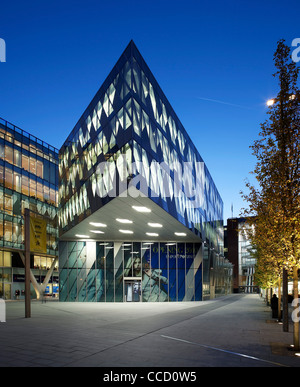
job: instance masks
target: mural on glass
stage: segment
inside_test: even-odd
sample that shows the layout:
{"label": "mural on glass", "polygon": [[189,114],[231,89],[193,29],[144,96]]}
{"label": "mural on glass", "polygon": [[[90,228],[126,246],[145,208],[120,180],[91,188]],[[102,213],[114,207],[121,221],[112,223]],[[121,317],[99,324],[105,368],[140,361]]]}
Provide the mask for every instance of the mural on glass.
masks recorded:
{"label": "mural on glass", "polygon": [[202,299],[202,257],[200,244],[190,243],[164,243],[136,242],[130,243],[108,242],[60,242],[60,301],[124,302],[156,302],[179,301],[198,301]]}

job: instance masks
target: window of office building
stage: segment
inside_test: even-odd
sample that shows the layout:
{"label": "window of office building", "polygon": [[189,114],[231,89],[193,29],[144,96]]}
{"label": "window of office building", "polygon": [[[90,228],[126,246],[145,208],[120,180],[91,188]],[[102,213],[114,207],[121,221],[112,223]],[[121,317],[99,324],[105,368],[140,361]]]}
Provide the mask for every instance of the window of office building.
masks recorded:
{"label": "window of office building", "polygon": [[22,167],[22,157],[21,152],[17,149],[15,149],[14,152],[14,165],[19,166],[17,167]]}
{"label": "window of office building", "polygon": [[13,164],[13,148],[9,146],[5,146],[5,160],[10,163]]}
{"label": "window of office building", "polygon": [[30,171],[32,174],[36,175],[36,159],[32,157],[30,157],[29,165]]}
{"label": "window of office building", "polygon": [[29,171],[29,157],[26,155],[22,154],[22,168],[27,171]]}
{"label": "window of office building", "polygon": [[21,175],[18,173],[14,171],[14,175],[13,173],[14,179],[14,190],[18,192],[21,192],[22,183],[21,180]]}
{"label": "window of office building", "polygon": [[12,195],[10,194],[5,193],[3,197],[4,201],[4,208],[5,213],[12,215],[13,209],[13,204]]}
{"label": "window of office building", "polygon": [[12,225],[11,221],[5,220],[4,221],[4,237],[6,241],[11,241],[12,239]]}
{"label": "window of office building", "polygon": [[36,175],[41,178],[43,178],[43,165],[42,161],[38,160],[36,162]]}
{"label": "window of office building", "polygon": [[3,185],[4,181],[4,170],[3,166],[0,166],[0,184]]}
{"label": "window of office building", "polygon": [[0,267],[11,267],[12,263],[11,256],[11,252],[4,251],[0,251]]}
{"label": "window of office building", "polygon": [[41,183],[37,182],[37,199],[38,199],[42,201],[44,200],[43,191],[43,185]]}
{"label": "window of office building", "polygon": [[28,177],[23,175],[22,178],[22,194],[27,195],[25,196],[29,196],[29,181]]}
{"label": "window of office building", "polygon": [[7,168],[5,168],[5,186],[10,189],[13,189],[13,174],[11,169]]}
{"label": "window of office building", "polygon": [[[53,263],[54,259],[55,258],[50,257],[35,255],[34,256],[34,268],[36,269],[45,270],[49,270]],[[53,269],[56,270],[58,269],[57,264],[56,267]]]}
{"label": "window of office building", "polygon": [[30,192],[29,196],[35,198],[36,196],[36,181],[35,181],[31,179],[30,180]]}

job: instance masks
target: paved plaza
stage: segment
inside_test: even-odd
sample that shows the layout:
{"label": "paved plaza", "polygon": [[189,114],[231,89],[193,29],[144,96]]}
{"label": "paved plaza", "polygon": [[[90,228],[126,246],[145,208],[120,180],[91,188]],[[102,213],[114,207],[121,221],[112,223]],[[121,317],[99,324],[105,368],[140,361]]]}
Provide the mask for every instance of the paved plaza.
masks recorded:
{"label": "paved plaza", "polygon": [[299,367],[300,359],[288,349],[293,339],[293,328],[291,324],[288,332],[283,332],[281,325],[271,318],[271,311],[259,295],[235,294],[202,302],[150,303],[61,303],[57,301],[31,301],[31,318],[25,318],[25,307],[22,301],[6,302],[6,322],[0,323],[0,367],[103,367],[107,369],[117,367],[256,367]]}

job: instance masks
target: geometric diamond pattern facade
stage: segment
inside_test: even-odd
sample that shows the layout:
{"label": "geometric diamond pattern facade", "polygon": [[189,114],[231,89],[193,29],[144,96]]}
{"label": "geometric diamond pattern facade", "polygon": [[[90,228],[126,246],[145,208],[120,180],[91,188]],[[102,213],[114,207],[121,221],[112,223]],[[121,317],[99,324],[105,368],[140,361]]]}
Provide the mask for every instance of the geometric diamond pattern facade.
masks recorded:
{"label": "geometric diamond pattern facade", "polygon": [[[132,40],[114,68],[74,128],[60,151],[59,173],[60,177],[59,192],[59,201],[61,205],[59,216],[60,234],[66,231],[107,203],[109,197],[104,195],[112,189],[116,176],[127,182],[138,173],[144,177],[146,184],[156,195],[150,196],[153,200],[202,239],[207,240],[222,253],[223,233],[222,234],[223,203],[211,177],[202,159]],[[171,166],[182,166],[188,162],[193,165],[202,163],[202,168],[200,172],[193,167],[191,173],[198,178],[197,200],[200,204],[196,207],[190,204],[190,199],[183,193],[179,195],[174,195],[174,184],[170,184],[167,195],[160,191],[164,177],[161,171],[150,170],[153,161]],[[107,162],[100,174],[98,166],[103,161],[110,161],[111,167]],[[138,168],[132,172],[131,167],[134,161]],[[171,172],[171,180],[174,173],[174,168]]]}
{"label": "geometric diamond pattern facade", "polygon": [[[60,206],[58,216],[60,239],[60,300],[65,301],[85,301],[116,302],[132,300],[136,297],[141,301],[197,301],[216,293],[223,294],[230,291],[231,266],[223,260],[223,203],[205,164],[134,43],[131,41],[68,137],[59,153],[59,200]],[[193,236],[193,243],[182,243],[178,240],[166,240],[150,243],[143,240],[126,242],[111,238],[108,232],[105,239],[88,240],[64,238],[64,234],[81,224],[85,226],[85,220],[93,214],[97,216],[107,209],[116,196],[121,196],[131,185],[154,202],[157,208],[187,228]]]}

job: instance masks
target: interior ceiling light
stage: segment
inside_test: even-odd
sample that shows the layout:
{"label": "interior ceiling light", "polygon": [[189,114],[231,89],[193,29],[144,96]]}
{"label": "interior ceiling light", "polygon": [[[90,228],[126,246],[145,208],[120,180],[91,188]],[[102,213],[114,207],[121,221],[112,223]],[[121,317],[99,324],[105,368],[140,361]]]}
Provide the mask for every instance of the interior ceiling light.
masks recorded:
{"label": "interior ceiling light", "polygon": [[99,230],[90,230],[90,232],[100,234],[104,234],[104,232]]}
{"label": "interior ceiling light", "polygon": [[134,222],[128,219],[115,218],[117,219],[115,220],[121,223],[128,224],[132,223]]}
{"label": "interior ceiling light", "polygon": [[174,234],[178,236],[186,236],[186,233],[180,232],[175,232]]}
{"label": "interior ceiling light", "polygon": [[79,238],[88,238],[90,237],[86,235],[76,234],[75,236]]}
{"label": "interior ceiling light", "polygon": [[147,232],[145,233],[149,236],[159,236],[159,234],[155,233]]}
{"label": "interior ceiling light", "polygon": [[151,222],[147,224],[151,227],[163,227],[162,224],[158,223],[151,223]]}
{"label": "interior ceiling light", "polygon": [[122,233],[129,234],[133,234],[133,231],[129,230],[125,230],[121,229],[119,231]]}
{"label": "interior ceiling light", "polygon": [[176,243],[166,243],[167,247],[168,246],[176,245]]}
{"label": "interior ceiling light", "polygon": [[132,206],[133,209],[139,212],[142,212],[147,213],[151,212],[151,209],[148,208],[143,206]]}
{"label": "interior ceiling light", "polygon": [[97,227],[107,227],[107,225],[102,223],[90,222],[89,224],[94,226]]}

